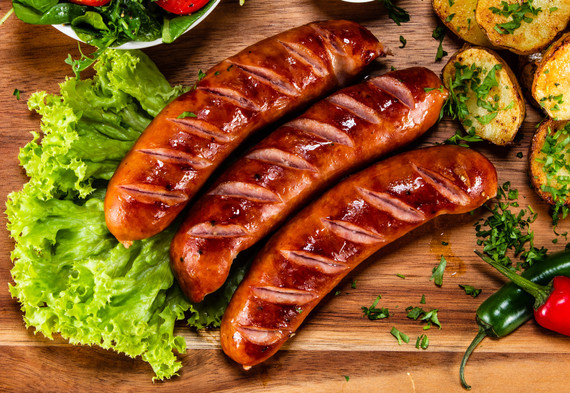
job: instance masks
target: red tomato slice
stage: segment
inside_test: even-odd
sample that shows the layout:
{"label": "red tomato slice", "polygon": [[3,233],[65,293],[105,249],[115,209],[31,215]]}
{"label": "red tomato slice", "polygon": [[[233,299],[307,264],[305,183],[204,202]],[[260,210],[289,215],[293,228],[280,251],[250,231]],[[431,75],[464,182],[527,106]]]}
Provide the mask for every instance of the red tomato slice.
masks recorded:
{"label": "red tomato slice", "polygon": [[155,3],[165,10],[172,13],[180,15],[186,15],[194,12],[198,10],[208,3],[211,0],[159,0]]}
{"label": "red tomato slice", "polygon": [[101,6],[105,5],[111,1],[112,0],[69,0],[73,3],[82,5],[93,6]]}

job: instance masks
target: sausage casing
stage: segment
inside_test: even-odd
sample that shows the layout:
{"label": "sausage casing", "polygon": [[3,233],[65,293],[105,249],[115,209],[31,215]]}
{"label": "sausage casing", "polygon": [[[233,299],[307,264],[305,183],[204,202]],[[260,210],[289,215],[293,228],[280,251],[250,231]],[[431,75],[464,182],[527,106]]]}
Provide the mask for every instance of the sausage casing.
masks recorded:
{"label": "sausage casing", "polygon": [[436,123],[447,94],[439,78],[430,69],[415,67],[387,73],[341,90],[315,104],[302,115],[280,127],[254,147],[221,176],[207,193],[199,199],[189,212],[171,245],[171,265],[181,287],[190,300],[198,303],[207,294],[219,288],[227,278],[232,262],[238,253],[248,248],[267,235],[289,215],[328,184],[381,156],[402,147],[420,136]]}
{"label": "sausage casing", "polygon": [[223,317],[221,328],[221,344],[225,353],[246,368],[258,364],[273,355],[296,330],[312,309],[357,265],[384,246],[438,215],[466,213],[478,207],[497,193],[497,175],[494,166],[482,155],[470,149],[454,146],[439,146],[408,152],[389,158],[346,179],[328,191],[320,198],[299,213],[272,237],[254,261],[246,277],[235,292]]}
{"label": "sausage casing", "polygon": [[354,22],[337,20],[311,23],[282,33],[259,42],[215,66],[197,83],[196,88],[180,96],[165,107],[146,129],[123,160],[109,183],[105,200],[105,217],[108,228],[117,239],[127,246],[134,240],[147,238],[165,229],[176,217],[215,169],[248,135],[309,102],[325,94],[358,73],[377,56],[384,54],[382,45],[368,30]]}

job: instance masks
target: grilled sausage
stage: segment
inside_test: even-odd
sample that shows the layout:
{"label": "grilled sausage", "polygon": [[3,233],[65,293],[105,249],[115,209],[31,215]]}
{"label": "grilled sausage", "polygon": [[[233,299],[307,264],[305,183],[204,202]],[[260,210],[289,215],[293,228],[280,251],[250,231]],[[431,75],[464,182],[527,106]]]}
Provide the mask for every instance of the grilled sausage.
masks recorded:
{"label": "grilled sausage", "polygon": [[223,61],[209,70],[204,78],[197,83],[196,88],[182,95],[166,106],[147,128],[121,163],[109,183],[105,200],[105,217],[108,228],[117,239],[127,246],[134,240],[147,238],[165,229],[176,217],[213,171],[248,135],[309,102],[327,93],[357,74],[376,57],[384,54],[382,46],[370,32],[358,24],[348,21],[327,21],[313,23],[293,29],[264,40]]}
{"label": "grilled sausage", "polygon": [[171,265],[181,287],[190,300],[198,303],[207,294],[216,290],[224,283],[233,260],[238,253],[248,248],[265,236],[291,213],[327,184],[380,156],[401,147],[423,134],[436,122],[447,95],[438,77],[428,69],[419,67],[391,72],[357,85],[346,88],[317,103],[301,116],[279,128],[250,151],[246,156],[235,163],[192,208],[171,244]]}
{"label": "grilled sausage", "polygon": [[248,369],[273,355],[296,330],[312,309],[356,266],[379,249],[440,214],[461,214],[473,210],[495,195],[497,188],[497,175],[494,167],[485,157],[470,149],[454,146],[439,146],[403,153],[374,165],[341,182],[296,216],[271,238],[255,260],[247,275],[238,288],[224,314],[221,327],[221,342],[224,353]]}

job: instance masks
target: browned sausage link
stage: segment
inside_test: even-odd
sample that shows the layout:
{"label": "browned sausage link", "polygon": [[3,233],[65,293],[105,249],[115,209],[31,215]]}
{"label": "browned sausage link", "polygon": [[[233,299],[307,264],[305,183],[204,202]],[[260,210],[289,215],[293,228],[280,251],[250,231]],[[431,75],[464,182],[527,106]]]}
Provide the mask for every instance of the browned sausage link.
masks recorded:
{"label": "browned sausage link", "polygon": [[440,146],[404,153],[385,160],[344,180],[296,216],[271,238],[254,262],[248,274],[236,291],[223,317],[221,329],[221,344],[226,354],[246,368],[257,364],[272,356],[295,331],[319,301],[362,261],[384,246],[438,215],[466,213],[480,206],[497,192],[497,177],[495,168],[485,157],[470,149],[453,146]]}
{"label": "browned sausage link", "polygon": [[105,215],[108,228],[118,240],[127,245],[134,240],[150,237],[168,226],[217,166],[251,133],[335,88],[346,79],[357,74],[376,57],[384,54],[382,46],[370,32],[358,24],[348,21],[327,21],[308,24],[282,33],[253,45],[209,70],[195,89],[177,98],[164,109],[147,128],[119,166],[108,187],[105,202]]}
{"label": "browned sausage link", "polygon": [[428,69],[418,67],[388,73],[342,90],[317,103],[301,116],[279,128],[250,151],[246,156],[235,163],[193,207],[173,241],[171,248],[172,267],[182,289],[193,302],[200,302],[205,295],[218,289],[226,279],[233,260],[238,253],[248,248],[265,236],[292,212],[327,184],[380,156],[401,147],[423,134],[436,122],[447,95],[438,77]]}

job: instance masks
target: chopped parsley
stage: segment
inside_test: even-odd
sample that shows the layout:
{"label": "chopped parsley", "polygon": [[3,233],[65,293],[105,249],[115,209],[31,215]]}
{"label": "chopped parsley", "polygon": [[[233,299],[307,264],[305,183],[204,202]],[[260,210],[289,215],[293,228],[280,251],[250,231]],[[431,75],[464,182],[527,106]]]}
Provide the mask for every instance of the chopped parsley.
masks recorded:
{"label": "chopped parsley", "polygon": [[438,309],[433,309],[429,311],[426,311],[420,307],[410,306],[406,308],[407,313],[407,318],[414,320],[418,320],[427,322],[427,329],[424,326],[424,330],[426,330],[430,328],[432,324],[437,325],[441,330],[441,324],[438,319]]}
{"label": "chopped parsley", "polygon": [[430,279],[434,281],[434,283],[438,286],[442,286],[443,280],[443,276],[447,262],[444,256],[442,255],[439,263],[438,266],[434,267],[432,271],[432,275]]}
{"label": "chopped parsley", "polygon": [[347,382],[349,381],[350,377],[347,375],[345,375],[344,378]]}
{"label": "chopped parsley", "polygon": [[482,289],[477,289],[474,287],[470,285],[465,285],[459,284],[459,287],[463,289],[467,295],[469,295],[475,298],[481,293]]}
{"label": "chopped parsley", "polygon": [[455,15],[455,13],[451,13],[453,14],[448,15],[446,19],[444,20],[447,22],[451,22],[453,19]]}
{"label": "chopped parsley", "polygon": [[423,293],[420,301],[420,304],[426,304],[426,299],[424,294]]}
{"label": "chopped parsley", "polygon": [[389,332],[398,340],[398,344],[400,345],[403,343],[401,342],[408,343],[409,343],[409,336],[400,331],[395,327],[392,327],[391,331]]}
{"label": "chopped parsley", "polygon": [[399,39],[402,45],[400,46],[399,47],[399,48],[403,48],[405,47],[407,42],[405,38],[404,37],[400,35]]}
{"label": "chopped parsley", "polygon": [[388,308],[376,308],[382,296],[378,295],[375,300],[370,307],[361,306],[364,316],[368,317],[368,319],[373,320],[384,319],[390,316]]}
{"label": "chopped parsley", "polygon": [[399,273],[397,274],[396,275],[396,276],[401,278],[404,279],[406,278],[405,275]]}
{"label": "chopped parsley", "polygon": [[404,9],[393,4],[393,0],[378,0],[383,4],[384,8],[388,11],[388,15],[390,19],[392,19],[399,27],[403,23],[410,21],[410,16],[408,12]]}
{"label": "chopped parsley", "polygon": [[456,130],[455,134],[443,142],[445,144],[451,144],[465,147],[469,147],[468,143],[479,142],[484,141],[481,137],[475,134],[475,128],[471,127],[465,135],[461,130]]}
{"label": "chopped parsley", "polygon": [[497,14],[511,19],[507,22],[495,25],[494,28],[499,34],[513,34],[516,29],[521,28],[521,22],[530,23],[534,20],[532,16],[536,16],[543,10],[539,7],[533,7],[533,0],[522,1],[523,3],[517,2],[510,4],[505,1],[501,1],[502,8],[492,7],[489,8],[493,14]]}
{"label": "chopped parsley", "polygon": [[425,334],[421,334],[423,335],[418,336],[415,346],[418,349],[427,349],[429,345],[429,340],[427,335]]}
{"label": "chopped parsley", "polygon": [[523,158],[523,153],[522,152],[518,152],[516,155],[517,158]]}
{"label": "chopped parsley", "polygon": [[444,49],[443,51],[443,46],[442,44],[445,37],[445,30],[444,26],[439,25],[433,30],[432,35],[433,38],[439,41],[439,45],[436,53],[435,62],[439,61],[444,57],[448,55],[448,54]]}
{"label": "chopped parsley", "polygon": [[15,89],[13,93],[13,95],[17,98],[15,99],[20,100],[20,91],[19,89]]}
{"label": "chopped parsley", "polygon": [[181,119],[191,117],[191,118],[195,118],[198,116],[195,113],[186,111],[182,113],[176,118]]}
{"label": "chopped parsley", "polygon": [[351,287],[352,289],[356,289],[357,288],[356,286],[356,282],[358,281],[354,280],[351,282]]}
{"label": "chopped parsley", "polygon": [[556,111],[560,110],[559,104],[563,104],[564,102],[563,98],[563,94],[560,94],[555,96],[551,95],[544,97],[540,99],[540,104],[542,107],[546,107],[546,102],[554,103],[550,108],[551,111]]}
{"label": "chopped parsley", "polygon": [[478,237],[477,244],[483,247],[483,252],[488,256],[500,264],[510,267],[513,263],[507,253],[510,249],[521,261],[516,264],[518,269],[525,269],[537,261],[541,261],[545,258],[547,251],[543,246],[540,250],[534,246],[534,232],[530,230],[530,225],[537,219],[537,214],[529,205],[528,209],[520,209],[518,213],[511,212],[510,207],[520,207],[517,201],[518,191],[512,188],[509,181],[498,188],[495,204],[491,207],[489,202],[484,205],[489,211],[491,215],[485,219],[481,219],[475,223],[476,235]]}

